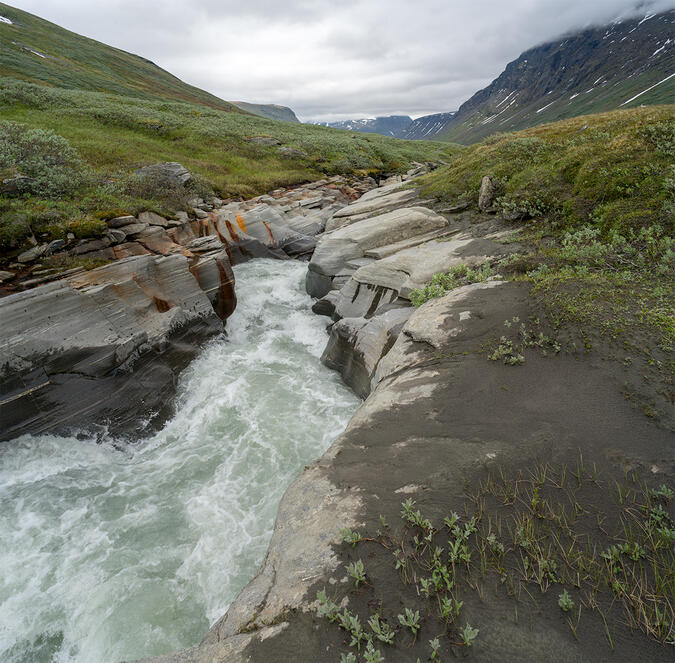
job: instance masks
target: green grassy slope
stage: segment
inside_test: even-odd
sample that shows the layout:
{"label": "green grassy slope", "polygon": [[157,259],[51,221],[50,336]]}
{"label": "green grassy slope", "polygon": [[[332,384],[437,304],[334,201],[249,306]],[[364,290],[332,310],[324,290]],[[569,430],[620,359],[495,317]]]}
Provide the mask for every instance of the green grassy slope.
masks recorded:
{"label": "green grassy slope", "polygon": [[600,341],[612,344],[612,357],[640,368],[643,383],[636,393],[650,387],[653,396],[637,396],[627,387],[626,395],[650,416],[666,415],[665,402],[672,413],[673,398],[675,325],[675,105],[647,107],[583,116],[508,134],[498,134],[466,149],[449,165],[422,178],[423,192],[450,201],[465,200],[475,206],[482,177],[489,174],[499,182],[495,210],[522,227],[504,242],[521,242],[525,252],[496,266],[499,273],[532,282],[534,295],[543,305],[551,325],[558,333],[571,335],[571,348],[588,352]]}
{"label": "green grassy slope", "polygon": [[[0,78],[0,119],[38,130],[50,130],[66,139],[82,158],[81,183],[57,197],[48,195],[17,198],[0,197],[0,244],[13,244],[30,231],[43,231],[57,237],[74,224],[92,230],[91,221],[112,214],[152,209],[169,213],[176,210],[180,201],[172,203],[148,192],[135,192],[131,176],[134,170],[144,165],[165,161],[178,161],[197,175],[202,187],[225,197],[250,197],[278,187],[319,179],[325,175],[374,171],[405,171],[417,160],[447,161],[460,148],[444,143],[405,141],[369,134],[357,134],[313,125],[269,120],[247,114],[229,112],[203,106],[169,101],[147,100],[94,92],[58,89]],[[13,174],[31,175],[9,154],[3,154],[0,140],[0,178]],[[255,144],[246,139],[260,135],[276,137],[283,146]],[[296,148],[289,156],[282,153],[283,147]],[[24,220],[16,224],[17,214]]]}
{"label": "green grassy slope", "polygon": [[240,112],[237,107],[206,92],[185,83],[148,60],[76,34],[31,14],[0,3],[0,14],[13,23],[0,22],[0,75],[57,87],[105,92],[144,99],[170,99],[204,105],[219,109]]}

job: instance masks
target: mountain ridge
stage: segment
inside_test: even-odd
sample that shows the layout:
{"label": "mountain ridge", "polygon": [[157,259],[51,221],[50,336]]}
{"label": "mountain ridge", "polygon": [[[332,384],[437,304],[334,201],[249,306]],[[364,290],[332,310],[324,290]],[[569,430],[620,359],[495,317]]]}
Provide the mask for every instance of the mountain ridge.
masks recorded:
{"label": "mountain ridge", "polygon": [[476,93],[460,106],[456,114],[436,130],[426,134],[424,138],[470,144],[497,132],[513,131],[580,115],[636,106],[669,103],[675,99],[675,64],[673,31],[675,24],[675,9],[664,12],[598,26],[567,34],[526,50],[517,58],[506,65],[503,72],[486,87]]}

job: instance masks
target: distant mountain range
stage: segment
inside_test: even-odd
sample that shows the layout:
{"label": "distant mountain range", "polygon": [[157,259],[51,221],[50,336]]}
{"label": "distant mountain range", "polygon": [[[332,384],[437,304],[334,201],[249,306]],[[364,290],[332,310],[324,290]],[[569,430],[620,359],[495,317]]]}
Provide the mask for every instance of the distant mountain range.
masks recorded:
{"label": "distant mountain range", "polygon": [[291,108],[274,104],[255,104],[247,102],[237,101],[231,101],[235,106],[252,114],[269,119],[276,120],[299,123],[299,121],[294,112]]}
{"label": "distant mountain range", "polygon": [[400,138],[404,135],[413,122],[412,118],[408,116],[384,116],[374,118],[358,119],[330,122],[317,122],[321,125],[339,129],[360,132],[375,133]]}
{"label": "distant mountain range", "polygon": [[473,95],[453,116],[422,137],[428,139],[439,139],[468,144],[481,140],[492,133],[517,130],[578,115],[631,107],[675,102],[675,11],[668,11],[588,29],[530,49],[505,67],[504,72],[487,87]]}
{"label": "distant mountain range", "polygon": [[479,141],[492,133],[517,130],[578,115],[631,107],[675,102],[675,10],[657,14],[651,13],[625,21],[617,20],[605,26],[590,28],[529,49],[507,65],[503,73],[487,87],[476,93],[455,112],[442,113],[421,117],[413,121],[407,115],[327,123],[327,126],[354,131],[378,133],[407,139],[442,140],[467,144]]}

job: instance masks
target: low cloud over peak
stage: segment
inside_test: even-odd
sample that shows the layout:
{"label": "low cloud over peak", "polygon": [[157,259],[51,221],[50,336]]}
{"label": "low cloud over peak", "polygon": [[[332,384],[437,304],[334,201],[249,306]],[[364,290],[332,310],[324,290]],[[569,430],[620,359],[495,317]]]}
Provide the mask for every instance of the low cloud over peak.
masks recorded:
{"label": "low cloud over peak", "polygon": [[531,47],[572,31],[622,18],[675,8],[675,0],[658,0],[640,3],[615,0],[514,0],[506,4],[497,0],[420,0],[414,5],[406,0],[334,1],[324,0],[248,0],[244,3],[227,0],[99,0],[18,0],[12,4],[76,32],[145,57],[186,81],[226,99],[240,99],[256,103],[275,103],[292,107],[301,119],[326,120],[396,114],[419,115],[454,110],[474,92],[494,79],[509,61]]}

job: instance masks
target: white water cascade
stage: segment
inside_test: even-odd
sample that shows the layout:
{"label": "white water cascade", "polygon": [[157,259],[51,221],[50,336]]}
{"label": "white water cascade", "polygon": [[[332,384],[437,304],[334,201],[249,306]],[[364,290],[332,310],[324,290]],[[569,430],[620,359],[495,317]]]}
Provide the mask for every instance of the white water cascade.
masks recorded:
{"label": "white water cascade", "polygon": [[264,556],[272,531],[277,507],[283,492],[304,465],[320,455],[344,429],[359,401],[335,374],[318,361],[326,340],[326,319],[313,315],[304,287],[305,264],[292,261],[257,260],[235,268],[239,305],[227,324],[228,337],[211,342],[182,375],[176,401],[176,414],[159,433],[140,441],[115,440],[114,431],[104,441],[47,435],[23,437],[0,446],[0,660],[6,663],[106,663],[160,654],[197,644],[211,623],[221,616],[243,586],[254,576]]}

